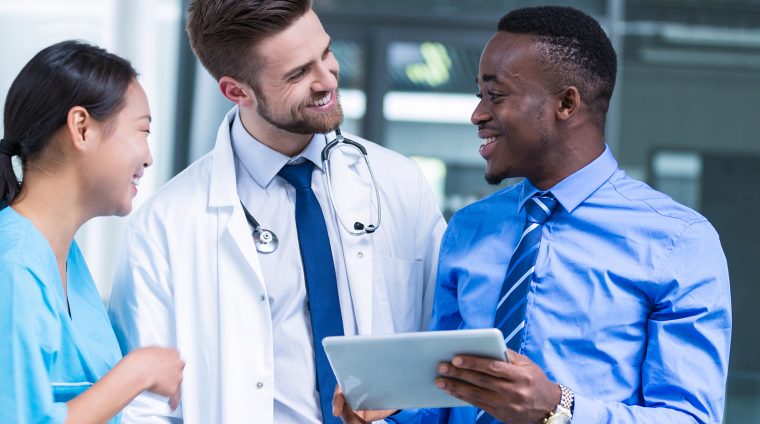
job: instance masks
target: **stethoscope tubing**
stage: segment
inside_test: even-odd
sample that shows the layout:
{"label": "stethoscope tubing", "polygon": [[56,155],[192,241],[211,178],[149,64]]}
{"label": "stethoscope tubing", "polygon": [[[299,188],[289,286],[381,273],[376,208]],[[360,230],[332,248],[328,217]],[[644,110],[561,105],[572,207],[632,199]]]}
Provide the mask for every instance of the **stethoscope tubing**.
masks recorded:
{"label": "stethoscope tubing", "polygon": [[[339,128],[335,128],[336,138],[326,144],[321,153],[321,158],[325,172],[327,192],[330,203],[339,222],[346,232],[354,236],[374,233],[380,226],[382,209],[381,208],[380,195],[374,174],[365,147],[357,142],[343,137]],[[353,226],[349,227],[342,218],[335,204],[330,173],[330,156],[335,149],[342,145],[357,148],[360,152],[368,168],[377,205],[377,222],[373,224],[365,224],[358,221],[354,222]],[[275,251],[279,244],[278,238],[273,231],[262,228],[259,223],[247,209],[241,199],[241,205],[247,221],[253,229],[254,243],[258,252],[266,254]]]}
{"label": "stethoscope tubing", "polygon": [[[336,139],[326,145],[323,149],[321,155],[327,183],[326,185],[329,199],[338,220],[345,231],[354,236],[358,236],[375,232],[380,227],[382,210],[379,191],[374,174],[367,153],[366,148],[359,143],[343,137],[339,128],[336,128]],[[335,204],[333,193],[329,159],[331,154],[335,149],[340,147],[341,143],[355,147],[360,151],[369,171],[372,184],[372,190],[375,194],[375,198],[377,205],[377,220],[376,224],[364,224],[358,221],[354,222],[353,227],[349,227],[342,218]]]}

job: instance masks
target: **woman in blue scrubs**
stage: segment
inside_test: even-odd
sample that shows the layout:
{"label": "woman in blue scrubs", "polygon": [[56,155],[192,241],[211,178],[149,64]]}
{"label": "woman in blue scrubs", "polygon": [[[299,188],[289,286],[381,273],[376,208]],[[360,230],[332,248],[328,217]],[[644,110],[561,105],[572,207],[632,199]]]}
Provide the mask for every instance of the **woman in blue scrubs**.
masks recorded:
{"label": "woman in blue scrubs", "polygon": [[[4,112],[4,134],[0,147],[0,332],[0,423],[93,423],[118,422],[118,412],[144,389],[168,397],[173,408],[177,406],[183,363],[174,349],[152,348],[137,349],[123,358],[102,302],[74,236],[81,225],[95,216],[128,214],[144,169],[153,162],[146,142],[151,118],[146,97],[129,62],[97,47],[69,40],[43,49],[22,69],[8,92]],[[24,178],[19,182],[13,170],[12,157],[17,157]]]}

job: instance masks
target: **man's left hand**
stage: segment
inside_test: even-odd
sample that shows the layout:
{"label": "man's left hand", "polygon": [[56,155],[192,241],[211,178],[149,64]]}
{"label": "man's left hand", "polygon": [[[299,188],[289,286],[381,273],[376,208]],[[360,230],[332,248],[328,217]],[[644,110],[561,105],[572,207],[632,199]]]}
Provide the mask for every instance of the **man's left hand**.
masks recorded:
{"label": "man's left hand", "polygon": [[550,381],[539,367],[527,357],[511,350],[507,350],[509,362],[473,356],[460,355],[453,358],[451,362],[439,364],[438,371],[441,376],[436,379],[436,386],[450,394],[475,406],[501,421],[516,424],[539,422],[555,409],[561,398],[561,389],[557,384]]}

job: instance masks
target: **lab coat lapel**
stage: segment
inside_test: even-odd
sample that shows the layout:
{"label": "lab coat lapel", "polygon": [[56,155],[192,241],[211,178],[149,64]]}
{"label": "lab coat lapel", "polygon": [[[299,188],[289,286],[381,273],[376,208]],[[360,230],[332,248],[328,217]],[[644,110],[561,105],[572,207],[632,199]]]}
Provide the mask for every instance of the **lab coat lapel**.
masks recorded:
{"label": "lab coat lapel", "polygon": [[[370,200],[371,180],[362,155],[354,148],[342,148],[333,153],[330,158],[330,164],[334,201],[334,207],[348,226],[352,226],[356,220],[364,223],[373,222],[370,216],[376,208],[374,196]],[[374,255],[371,239],[374,235],[354,236],[345,231],[338,221],[339,228],[352,302],[359,334],[371,334],[373,321],[373,259]]]}
{"label": "lab coat lapel", "polygon": [[[257,278],[257,283],[264,287],[263,275],[258,257],[253,245],[251,230],[245,218],[237,191],[234,158],[230,137],[230,124],[238,109],[234,107],[227,115],[220,127],[217,136],[217,141],[212,154],[212,160],[211,181],[209,193],[209,207],[218,209],[218,223],[220,232],[225,231],[234,242],[236,248],[245,259]],[[219,240],[223,242],[223,235]]]}

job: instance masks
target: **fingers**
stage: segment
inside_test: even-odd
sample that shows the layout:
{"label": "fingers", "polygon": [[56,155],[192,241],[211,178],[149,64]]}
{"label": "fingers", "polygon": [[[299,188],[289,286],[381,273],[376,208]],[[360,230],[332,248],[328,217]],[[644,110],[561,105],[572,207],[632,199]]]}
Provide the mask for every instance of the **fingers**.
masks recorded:
{"label": "fingers", "polygon": [[341,416],[344,408],[345,403],[345,399],[339,386],[340,385],[336,385],[334,392],[332,403],[333,407],[332,411],[333,415],[337,417]]}
{"label": "fingers", "polygon": [[498,398],[496,393],[490,390],[479,387],[464,381],[448,378],[437,378],[435,381],[436,386],[450,395],[463,400],[481,409],[490,409],[494,403],[498,403]]}
{"label": "fingers", "polygon": [[[512,381],[516,378],[517,373],[513,365],[505,361],[473,356],[462,355],[452,358],[449,375],[459,378],[465,378],[452,374],[461,370],[467,370],[476,372],[480,374],[484,374],[501,379]],[[475,380],[471,382],[476,384]],[[439,372],[443,371],[439,368]],[[468,373],[467,375],[472,375]]]}
{"label": "fingers", "polygon": [[181,397],[181,389],[178,388],[177,392],[173,395],[170,397],[169,404],[172,411],[176,410],[179,404]]}
{"label": "fingers", "polygon": [[333,415],[340,418],[344,423],[353,424],[367,424],[367,422],[356,412],[352,409],[346,400],[340,388],[336,385],[333,398]]}

